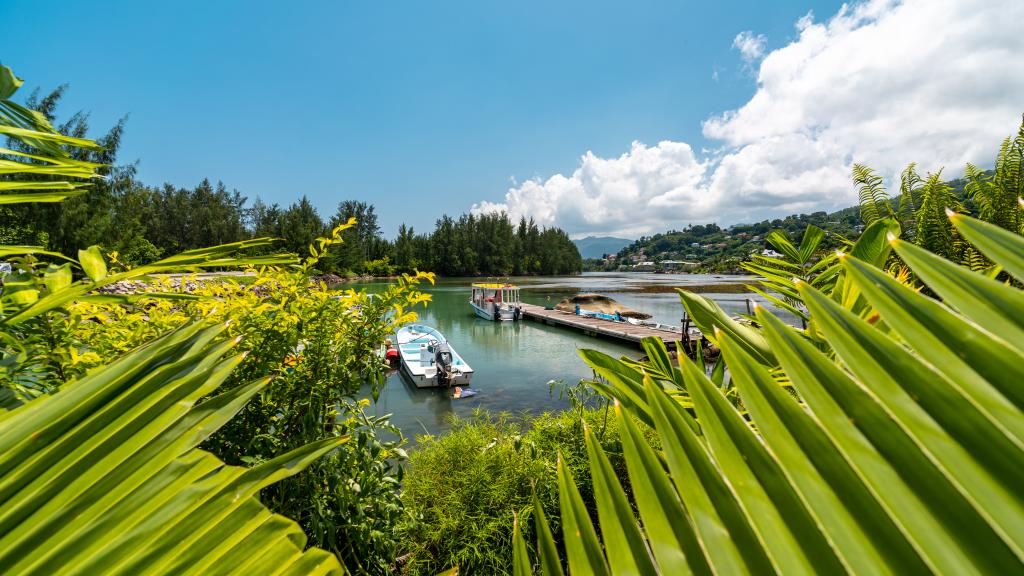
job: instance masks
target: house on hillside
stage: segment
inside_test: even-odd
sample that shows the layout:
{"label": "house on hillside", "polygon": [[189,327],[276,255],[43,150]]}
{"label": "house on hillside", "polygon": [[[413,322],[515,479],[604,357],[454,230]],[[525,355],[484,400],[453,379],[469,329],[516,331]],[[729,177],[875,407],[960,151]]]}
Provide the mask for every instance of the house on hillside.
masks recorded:
{"label": "house on hillside", "polygon": [[680,271],[689,271],[694,269],[700,264],[697,262],[692,262],[677,260],[665,260],[660,263],[663,270],[667,272]]}
{"label": "house on hillside", "polygon": [[783,255],[771,249],[765,249],[761,251],[760,255],[764,257],[771,258],[782,258]]}

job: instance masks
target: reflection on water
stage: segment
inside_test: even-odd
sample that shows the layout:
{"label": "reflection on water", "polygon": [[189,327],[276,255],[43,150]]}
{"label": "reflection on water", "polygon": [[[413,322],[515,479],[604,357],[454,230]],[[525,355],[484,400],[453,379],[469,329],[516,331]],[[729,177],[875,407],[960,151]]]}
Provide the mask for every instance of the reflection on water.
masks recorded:
{"label": "reflection on water", "polygon": [[[437,328],[474,369],[473,386],[481,394],[465,399],[452,399],[448,393],[435,389],[418,389],[397,372],[389,376],[374,409],[378,415],[392,413],[392,421],[408,438],[422,433],[439,434],[449,428],[451,414],[468,415],[477,407],[520,414],[562,409],[566,403],[550,396],[548,382],[553,378],[573,382],[593,375],[575,352],[580,348],[595,349],[614,356],[640,356],[639,350],[631,346],[533,322],[493,322],[477,317],[468,303],[470,279],[446,278],[426,289],[434,298],[425,311],[420,308],[420,322]],[[630,308],[650,313],[655,321],[679,326],[682,310],[678,295],[670,292],[642,292],[645,287],[655,285],[666,287],[714,283],[738,283],[747,277],[715,277],[703,275],[669,275],[622,273],[590,273],[579,276],[548,278],[517,278],[524,303],[553,305],[563,298],[581,291],[606,293]],[[764,304],[763,298],[751,293],[707,293],[731,313],[745,313],[748,298]],[[381,284],[368,283],[360,286],[372,291],[380,288]]]}

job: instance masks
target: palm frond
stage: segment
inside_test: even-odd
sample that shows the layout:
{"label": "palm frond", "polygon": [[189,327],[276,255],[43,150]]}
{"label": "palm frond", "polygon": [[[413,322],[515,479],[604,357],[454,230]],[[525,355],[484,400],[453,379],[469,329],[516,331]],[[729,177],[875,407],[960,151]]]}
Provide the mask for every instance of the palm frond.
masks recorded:
{"label": "palm frond", "polygon": [[8,67],[0,65],[0,136],[6,136],[11,145],[0,148],[0,204],[35,202],[57,202],[70,197],[83,194],[88,186],[88,180],[101,177],[98,171],[102,165],[75,159],[70,152],[74,150],[102,150],[95,141],[63,135],[56,131],[42,114],[10,100],[23,83]]}
{"label": "palm frond", "polygon": [[261,488],[300,471],[347,439],[334,437],[301,448],[248,470],[227,465],[196,447],[236,413],[269,382],[268,378],[238,387],[198,404],[224,381],[243,356],[230,353],[237,342],[220,337],[225,326],[189,325],[149,344],[53,394],[34,400],[0,417],[0,562],[6,574],[153,574],[247,574],[272,568],[286,574],[339,574],[343,572],[335,556],[318,549],[304,550],[306,537],[296,523],[271,513],[255,499]]}
{"label": "palm frond", "polygon": [[[755,313],[761,329],[746,334],[697,295],[682,294],[687,310],[713,331],[744,409],[739,408],[694,362],[682,357],[677,368],[652,359],[650,374],[622,361],[603,360],[604,392],[615,398],[627,470],[634,489],[636,516],[630,514],[622,488],[608,478],[596,494],[599,510],[596,527],[572,510],[571,477],[562,476],[563,513],[575,514],[564,535],[570,573],[629,569],[634,573],[841,573],[874,574],[930,573],[1015,573],[1024,570],[1024,398],[1024,291],[948,261],[890,231],[886,243],[944,302],[937,301],[884,272],[885,257],[870,262],[851,252],[840,257],[840,289],[850,289],[874,312],[866,319],[835,293],[830,296],[802,281],[795,286],[822,341],[786,325],[761,306]],[[1012,274],[1024,274],[1024,237],[955,212],[949,220],[984,256]],[[635,417],[658,432],[661,454],[630,432]],[[587,447],[593,476],[608,475],[604,455],[597,445]],[[669,391],[685,390],[692,402],[684,407]],[[539,529],[542,548],[554,550],[550,534]],[[672,371],[672,385],[654,379]],[[942,196],[935,180],[928,194]],[[648,546],[637,545],[638,533]]]}
{"label": "palm frond", "polygon": [[894,216],[893,209],[887,192],[884,186],[882,177],[869,167],[859,164],[854,164],[852,168],[852,177],[854,182],[858,187],[859,202],[861,219],[866,226],[880,219]]}

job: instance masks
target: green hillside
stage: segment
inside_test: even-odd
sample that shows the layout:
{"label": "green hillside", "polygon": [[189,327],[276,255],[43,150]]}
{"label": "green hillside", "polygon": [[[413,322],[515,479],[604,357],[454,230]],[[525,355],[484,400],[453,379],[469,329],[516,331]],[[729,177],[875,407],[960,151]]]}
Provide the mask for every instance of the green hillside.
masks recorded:
{"label": "green hillside", "polygon": [[[684,261],[698,264],[693,270],[699,272],[731,272],[742,273],[739,263],[751,253],[769,248],[764,241],[765,235],[775,229],[783,229],[792,237],[799,238],[808,224],[812,224],[826,231],[825,246],[838,247],[842,238],[855,239],[862,229],[859,206],[853,206],[831,213],[822,211],[809,214],[797,214],[750,224],[738,224],[725,228],[713,223],[689,226],[681,230],[673,230],[640,238],[620,250],[615,257],[607,260],[585,254],[585,270],[629,270],[644,262],[653,262],[657,268],[663,261]],[[947,183],[968,212],[975,213],[973,202],[965,194],[966,179],[956,179]],[[899,197],[891,199],[894,209],[898,209]]]}

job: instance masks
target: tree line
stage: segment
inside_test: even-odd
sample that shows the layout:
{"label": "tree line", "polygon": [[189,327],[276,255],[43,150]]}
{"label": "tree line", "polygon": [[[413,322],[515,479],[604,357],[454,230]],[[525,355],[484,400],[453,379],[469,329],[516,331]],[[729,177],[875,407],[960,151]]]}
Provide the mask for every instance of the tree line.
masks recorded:
{"label": "tree line", "polygon": [[[443,275],[571,274],[582,270],[582,258],[564,230],[538,227],[532,220],[521,220],[517,225],[502,213],[439,218],[432,233],[416,234],[411,226],[402,225],[394,242],[383,236],[373,204],[354,200],[340,201],[334,214],[324,218],[306,196],[286,206],[266,203],[258,198],[251,203],[239,191],[205,179],[194,187],[152,186],[139,180],[135,165],[117,165],[117,156],[125,126],[124,118],[97,140],[104,149],[76,151],[76,159],[101,164],[103,179],[94,181],[86,193],[60,203],[0,206],[0,243],[20,245],[38,245],[73,257],[82,246],[100,245],[117,255],[118,260],[130,264],[144,264],[177,252],[258,237],[281,238],[281,248],[304,255],[312,241],[353,217],[358,224],[342,233],[344,243],[333,247],[320,263],[321,271],[340,274],[388,275],[417,269],[434,271]],[[34,92],[26,101],[26,105],[43,113],[61,133],[84,138],[90,131],[88,114],[77,113],[57,124],[57,106],[67,87],[63,86],[44,96]],[[19,142],[9,141],[7,147],[18,150]]]}

